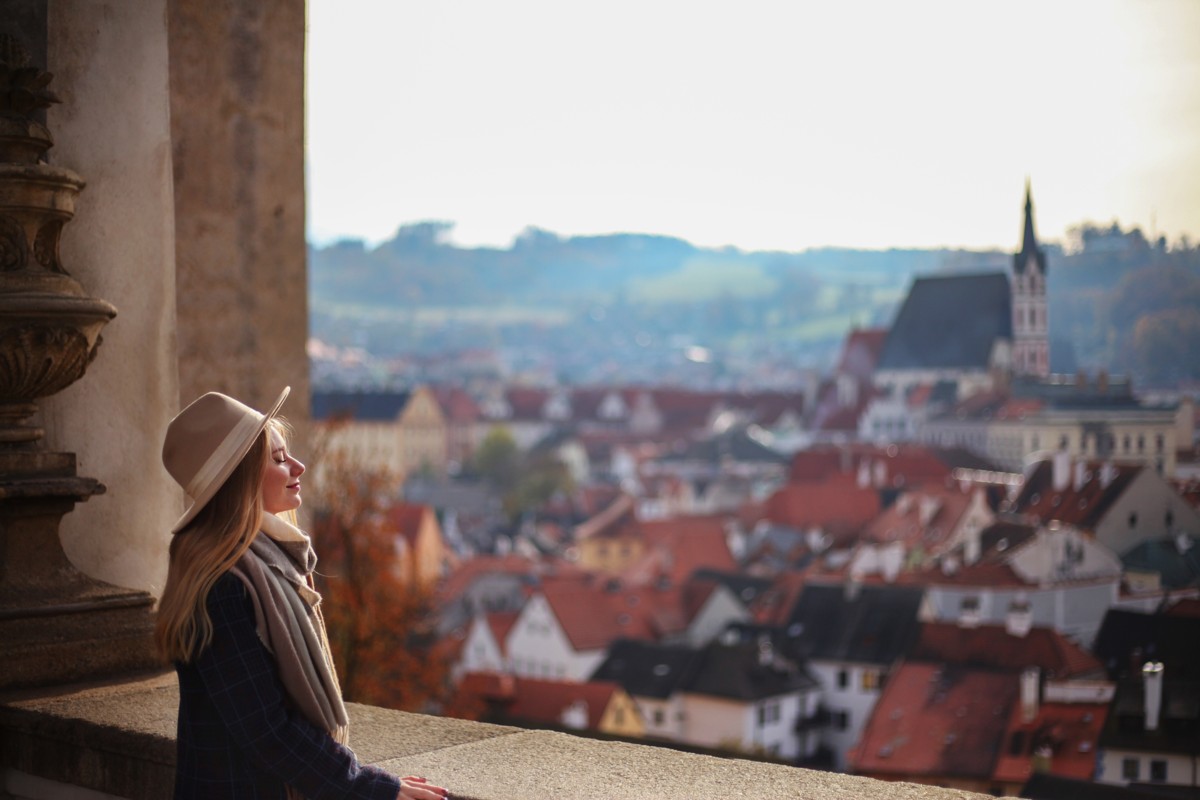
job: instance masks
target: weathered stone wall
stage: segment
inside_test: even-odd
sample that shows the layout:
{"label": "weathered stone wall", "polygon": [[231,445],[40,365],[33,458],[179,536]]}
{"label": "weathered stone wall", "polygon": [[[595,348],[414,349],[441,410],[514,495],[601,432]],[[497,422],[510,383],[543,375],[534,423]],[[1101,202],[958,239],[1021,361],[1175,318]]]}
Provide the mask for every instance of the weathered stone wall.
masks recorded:
{"label": "weathered stone wall", "polygon": [[93,0],[87,3],[48,3],[47,68],[56,76],[50,87],[63,101],[47,110],[47,122],[57,142],[48,155],[52,163],[77,171],[88,183],[79,199],[75,219],[65,227],[61,241],[62,263],[90,295],[109,301],[118,308],[118,317],[103,330],[103,343],[84,378],[41,404],[48,448],[78,453],[79,474],[101,480],[109,491],[82,504],[64,518],[60,533],[67,556],[85,573],[117,585],[157,592],[165,579],[167,532],[181,508],[181,494],[160,465],[162,432],[176,408],[174,243],[167,55],[166,0]]}
{"label": "weathered stone wall", "polygon": [[234,2],[227,0],[169,0],[170,82],[175,191],[180,399],[184,404],[208,390],[222,390],[258,408],[271,402],[285,384],[293,387],[283,415],[302,426],[308,416],[307,316],[304,157],[305,3],[301,0]]}

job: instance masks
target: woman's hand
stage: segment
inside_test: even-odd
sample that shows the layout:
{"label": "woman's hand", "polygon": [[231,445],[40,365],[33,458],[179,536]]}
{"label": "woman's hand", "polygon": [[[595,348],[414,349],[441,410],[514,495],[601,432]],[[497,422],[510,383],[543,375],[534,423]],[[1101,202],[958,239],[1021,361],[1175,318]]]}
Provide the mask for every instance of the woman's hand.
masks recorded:
{"label": "woman's hand", "polygon": [[402,788],[397,796],[397,800],[442,800],[450,797],[449,792],[444,788],[432,785],[423,777],[407,776],[401,779]]}

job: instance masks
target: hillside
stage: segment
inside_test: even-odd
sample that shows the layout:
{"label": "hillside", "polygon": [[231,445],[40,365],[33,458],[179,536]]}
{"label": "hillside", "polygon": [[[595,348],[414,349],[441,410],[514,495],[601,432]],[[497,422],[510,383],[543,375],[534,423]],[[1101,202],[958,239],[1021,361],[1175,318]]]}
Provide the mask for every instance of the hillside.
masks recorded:
{"label": "hillside", "polygon": [[[699,248],[677,238],[644,234],[564,237],[531,227],[508,248],[463,248],[449,241],[450,223],[426,222],[402,226],[393,238],[372,249],[355,240],[310,249],[310,295],[314,335],[332,343],[357,344],[380,356],[444,352],[476,346],[525,349],[554,330],[575,348],[596,348],[591,358],[608,361],[630,339],[643,348],[700,345],[733,357],[793,358],[804,366],[821,369],[830,366],[842,338],[852,326],[887,326],[914,276],[946,271],[999,271],[1007,269],[1012,255],[998,251],[817,249],[791,253]],[[1200,378],[1200,316],[1200,255],[1194,246],[1147,242],[1140,232],[1082,224],[1068,250],[1048,244],[1050,316],[1056,369],[1106,369],[1158,383]],[[567,369],[560,378],[581,379]]]}

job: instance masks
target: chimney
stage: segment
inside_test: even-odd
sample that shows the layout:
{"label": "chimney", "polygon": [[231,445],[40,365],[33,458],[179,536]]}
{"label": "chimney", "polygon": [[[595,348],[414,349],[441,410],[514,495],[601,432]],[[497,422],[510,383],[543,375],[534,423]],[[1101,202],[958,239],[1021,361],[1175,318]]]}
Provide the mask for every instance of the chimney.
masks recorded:
{"label": "chimney", "polygon": [[1064,450],[1061,450],[1054,453],[1052,457],[1052,487],[1055,492],[1062,492],[1066,490],[1070,483],[1070,472],[1071,458],[1070,453]]}
{"label": "chimney", "polygon": [[1156,731],[1159,727],[1162,702],[1162,690],[1164,666],[1161,662],[1146,662],[1142,669],[1144,687],[1145,709],[1145,731]]}
{"label": "chimney", "polygon": [[1039,709],[1040,689],[1040,670],[1037,666],[1024,669],[1020,677],[1020,704],[1023,723],[1028,724],[1036,718]]}
{"label": "chimney", "polygon": [[1086,462],[1082,459],[1078,459],[1073,466],[1073,490],[1077,492],[1081,491],[1086,482],[1087,476]]}
{"label": "chimney", "polygon": [[1011,636],[1022,638],[1028,635],[1032,627],[1032,614],[1029,602],[1023,599],[1018,599],[1010,603],[1006,617],[1005,626],[1006,632]]}
{"label": "chimney", "polygon": [[1099,477],[1102,488],[1106,488],[1111,484],[1112,480],[1116,477],[1117,471],[1114,465],[1109,461],[1105,461],[1101,467]]}
{"label": "chimney", "polygon": [[870,461],[865,458],[860,461],[857,472],[857,486],[864,489],[870,487]]}

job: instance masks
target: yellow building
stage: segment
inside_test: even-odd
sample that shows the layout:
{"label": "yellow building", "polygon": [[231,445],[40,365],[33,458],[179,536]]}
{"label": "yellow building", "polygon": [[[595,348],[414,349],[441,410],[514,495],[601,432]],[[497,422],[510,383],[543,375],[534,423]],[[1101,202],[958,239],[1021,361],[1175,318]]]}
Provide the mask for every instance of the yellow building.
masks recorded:
{"label": "yellow building", "polygon": [[448,433],[447,424],[434,395],[428,387],[421,386],[406,392],[339,392],[317,391],[312,394],[313,419],[324,438],[323,446],[326,457],[336,458],[364,471],[383,472],[401,482],[414,473],[425,471],[443,474],[447,463]]}

